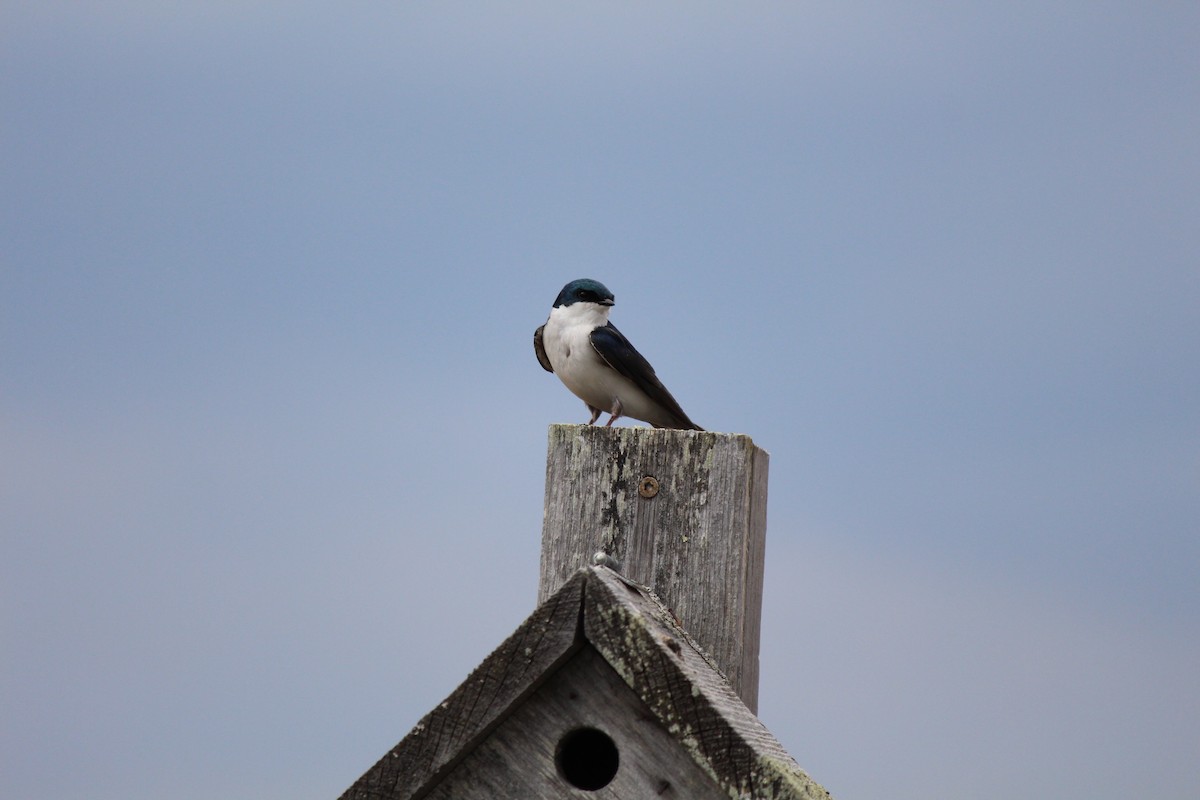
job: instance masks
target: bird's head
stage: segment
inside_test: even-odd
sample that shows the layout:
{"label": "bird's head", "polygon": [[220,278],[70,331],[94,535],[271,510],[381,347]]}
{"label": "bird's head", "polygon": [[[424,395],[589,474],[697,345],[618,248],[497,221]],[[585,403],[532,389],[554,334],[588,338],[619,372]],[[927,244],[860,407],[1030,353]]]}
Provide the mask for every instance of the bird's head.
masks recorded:
{"label": "bird's head", "polygon": [[559,294],[554,304],[555,308],[569,306],[579,303],[591,303],[606,307],[614,305],[614,295],[601,283],[592,279],[577,279],[565,285]]}

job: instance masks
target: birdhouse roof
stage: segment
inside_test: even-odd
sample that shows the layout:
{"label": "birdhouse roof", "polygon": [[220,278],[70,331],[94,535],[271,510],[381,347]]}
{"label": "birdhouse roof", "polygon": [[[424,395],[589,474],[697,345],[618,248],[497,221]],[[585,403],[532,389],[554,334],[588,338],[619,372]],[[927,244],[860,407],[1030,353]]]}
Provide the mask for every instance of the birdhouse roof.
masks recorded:
{"label": "birdhouse roof", "polygon": [[522,798],[557,797],[794,798],[826,800],[830,795],[810,778],[738,697],[724,677],[651,592],[604,567],[584,567],[547,600],[452,693],[343,794],[342,800],[398,800],[412,798]]}

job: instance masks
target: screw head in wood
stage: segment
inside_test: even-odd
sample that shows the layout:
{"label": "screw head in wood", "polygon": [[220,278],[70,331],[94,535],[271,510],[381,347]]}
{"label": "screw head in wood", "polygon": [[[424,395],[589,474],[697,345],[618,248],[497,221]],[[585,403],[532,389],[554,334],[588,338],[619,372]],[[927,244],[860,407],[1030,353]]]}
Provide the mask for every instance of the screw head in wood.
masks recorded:
{"label": "screw head in wood", "polygon": [[647,499],[653,498],[659,492],[659,483],[656,478],[649,476],[645,476],[639,483],[638,491],[640,496]]}

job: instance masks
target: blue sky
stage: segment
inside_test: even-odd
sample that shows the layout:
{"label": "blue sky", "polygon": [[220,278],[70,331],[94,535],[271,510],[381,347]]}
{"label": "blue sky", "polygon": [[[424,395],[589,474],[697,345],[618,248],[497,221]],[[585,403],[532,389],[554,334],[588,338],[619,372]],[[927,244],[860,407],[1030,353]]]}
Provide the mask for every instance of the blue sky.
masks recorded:
{"label": "blue sky", "polygon": [[772,454],[760,715],[788,750],[838,798],[1008,797],[1015,786],[1048,798],[1193,797],[1200,775],[1200,131],[1200,10],[1190,4],[1082,3],[947,7],[941,4],[310,4],[11,2],[1,14],[0,515],[3,642],[0,676],[0,792],[6,797],[334,798],[444,696],[533,609],[537,575],[547,425],[586,420],[585,408],[535,363],[529,339],[565,281],[596,277],[617,294],[613,319],[650,359],[693,420],[713,430],[748,434]]}

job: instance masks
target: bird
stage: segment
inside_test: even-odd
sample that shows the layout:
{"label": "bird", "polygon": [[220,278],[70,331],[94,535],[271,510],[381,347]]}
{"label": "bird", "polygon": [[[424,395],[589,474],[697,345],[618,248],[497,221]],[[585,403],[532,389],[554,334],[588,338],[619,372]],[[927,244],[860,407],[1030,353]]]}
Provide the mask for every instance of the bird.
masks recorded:
{"label": "bird", "polygon": [[616,296],[601,283],[592,279],[577,279],[566,284],[558,295],[546,322],[534,331],[534,348],[538,361],[545,370],[555,374],[569,390],[584,402],[591,413],[588,425],[594,425],[602,413],[610,413],[606,428],[623,416],[646,422],[657,428],[704,430],[690,419],[656,375],[652,366],[608,319]]}

